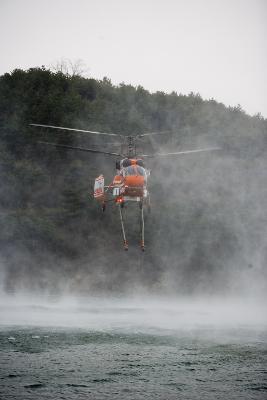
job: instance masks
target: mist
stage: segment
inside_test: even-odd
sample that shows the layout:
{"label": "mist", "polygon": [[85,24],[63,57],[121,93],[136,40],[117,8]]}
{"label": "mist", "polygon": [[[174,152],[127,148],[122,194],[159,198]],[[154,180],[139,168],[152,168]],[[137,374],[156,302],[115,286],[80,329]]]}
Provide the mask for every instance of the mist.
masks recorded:
{"label": "mist", "polygon": [[[87,147],[98,146],[105,149],[118,147],[106,143],[106,139],[82,135],[72,135],[45,131],[37,132],[24,123],[21,141],[27,139],[24,154],[13,145],[14,135],[3,140],[4,161],[1,166],[2,184],[1,188],[3,225],[1,248],[1,289],[3,293],[56,296],[125,296],[179,296],[246,298],[265,298],[267,286],[266,161],[266,121],[260,116],[249,117],[240,107],[228,108],[214,100],[203,101],[198,94],[183,95],[158,93],[151,94],[142,88],[128,85],[113,86],[108,79],[98,82],[91,79],[63,77],[44,70],[33,69],[27,73],[19,70],[18,74],[48,76],[56,82],[59,77],[71,87],[71,94],[62,93],[63,115],[66,111],[65,97],[77,92],[83,102],[75,106],[73,120],[69,122],[72,126],[129,134],[168,130],[168,134],[140,142],[138,151],[147,153],[186,150],[210,147],[220,147],[219,151],[199,153],[175,157],[150,159],[145,162],[152,173],[148,183],[151,197],[152,213],[145,215],[145,233],[146,253],[140,252],[138,209],[132,204],[125,206],[126,227],[129,243],[129,252],[123,252],[118,210],[111,204],[104,215],[91,197],[95,177],[103,173],[108,184],[115,174],[115,160],[101,155],[78,154],[34,144],[38,139]],[[29,112],[32,122],[46,122],[34,120],[31,114],[34,104],[30,98],[30,104],[24,104],[23,116],[10,104],[14,126],[19,130]],[[46,111],[47,88],[37,109]],[[52,80],[50,91],[54,88]]]}
{"label": "mist", "polygon": [[[253,329],[259,333],[265,329],[267,321],[264,305],[254,299],[227,298],[201,297],[145,296],[109,297],[90,297],[67,296],[63,297],[18,295],[20,296],[1,296],[0,318],[2,327],[24,327],[29,326],[50,329],[54,328],[81,329],[92,331],[122,332],[164,335],[176,335],[186,332],[201,337],[216,335],[217,341],[220,336],[220,329],[225,341],[225,331],[235,328],[241,330]],[[238,337],[242,337],[239,332]]]}

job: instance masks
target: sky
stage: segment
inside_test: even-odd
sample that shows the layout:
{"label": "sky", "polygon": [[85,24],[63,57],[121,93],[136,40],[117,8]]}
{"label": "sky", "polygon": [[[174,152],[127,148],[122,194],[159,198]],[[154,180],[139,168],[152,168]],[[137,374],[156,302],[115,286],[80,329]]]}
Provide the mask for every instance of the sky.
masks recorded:
{"label": "sky", "polygon": [[260,112],[267,119],[267,0],[0,0],[0,75],[18,68],[26,69],[43,65],[48,67],[55,64],[62,59],[82,60],[86,66],[86,77],[101,79],[105,76],[111,79],[114,84],[124,83],[136,86],[140,85],[151,92],[160,91],[187,94],[191,92],[198,93],[205,99],[212,98],[227,105],[235,106],[240,104],[245,111],[252,115]]}

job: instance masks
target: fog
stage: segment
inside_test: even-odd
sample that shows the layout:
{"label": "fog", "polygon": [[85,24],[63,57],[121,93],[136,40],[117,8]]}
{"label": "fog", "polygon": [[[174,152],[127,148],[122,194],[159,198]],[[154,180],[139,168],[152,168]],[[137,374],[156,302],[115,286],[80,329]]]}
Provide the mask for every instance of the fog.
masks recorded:
{"label": "fog", "polygon": [[[242,298],[263,296],[267,289],[266,256],[267,252],[266,203],[267,188],[264,155],[244,157],[232,153],[223,147],[221,151],[183,156],[179,158],[164,159],[147,162],[147,167],[152,170],[149,186],[151,194],[152,214],[146,216],[145,234],[146,252],[142,255],[139,244],[138,208],[131,205],[125,207],[126,226],[129,243],[129,250],[126,254],[123,250],[118,212],[114,206],[108,207],[106,215],[102,215],[95,204],[95,216],[86,226],[90,249],[80,247],[81,253],[78,259],[65,258],[56,256],[45,248],[38,248],[33,252],[21,247],[1,249],[2,257],[0,261],[1,285],[3,291],[15,293],[26,292],[34,294],[40,292],[50,295],[99,295],[104,297],[111,294],[156,296],[158,294],[175,296],[186,295],[240,296]],[[187,139],[175,144],[176,149],[200,148],[220,144],[198,137],[194,143],[187,144]],[[104,173],[108,181],[112,179],[114,161],[98,157],[95,170]],[[155,149],[162,151],[173,149],[169,144],[164,146],[159,142],[153,144]],[[65,178],[58,176],[53,191],[59,192]],[[81,172],[87,181],[88,168],[84,157]],[[73,231],[73,241],[77,240]],[[95,200],[88,198],[90,203]],[[66,228],[67,233],[71,226]]]}
{"label": "fog", "polygon": [[[249,117],[239,109],[226,109],[223,105],[213,101],[205,102],[197,95],[181,96],[158,93],[151,95],[143,89],[124,86],[117,88],[106,82],[107,89],[117,94],[117,99],[127,105],[119,119],[114,121],[125,134],[139,134],[139,126],[153,126],[159,118],[158,127],[163,126],[169,133],[141,143],[138,151],[147,153],[186,150],[219,146],[220,150],[176,157],[148,159],[146,167],[152,171],[149,183],[152,210],[151,214],[145,213],[145,253],[141,253],[137,204],[125,205],[126,230],[129,243],[129,252],[123,252],[119,215],[115,205],[109,205],[104,216],[93,198],[92,191],[94,178],[103,172],[107,183],[111,182],[115,172],[115,160],[107,157],[70,152],[61,156],[59,151],[52,148],[39,150],[40,158],[36,161],[32,155],[38,148],[27,151],[13,174],[13,166],[18,161],[12,159],[5,172],[8,178],[1,187],[1,194],[5,201],[2,213],[4,224],[0,263],[1,290],[20,303],[19,296],[26,293],[34,298],[38,294],[68,298],[90,298],[95,296],[104,299],[119,295],[123,304],[125,298],[168,296],[171,304],[173,298],[193,298],[208,304],[207,297],[220,308],[225,303],[216,303],[217,299],[234,299],[237,305],[247,301],[265,303],[267,288],[267,218],[266,201],[267,193],[266,170],[266,121],[259,117]],[[72,143],[77,146],[106,145],[105,139],[76,134]],[[98,119],[92,127],[88,121],[82,119],[75,121],[79,126],[97,130],[111,130],[107,120],[102,126]],[[138,99],[150,105],[166,104],[155,114],[138,107]],[[64,140],[62,133],[42,132],[38,138],[49,140]],[[30,174],[43,172],[41,183]],[[112,102],[107,95],[106,108],[112,107]],[[26,184],[20,184],[26,174]],[[13,202],[13,209],[9,210],[9,202]],[[187,102],[192,109],[187,110]],[[239,315],[239,305],[235,311]]]}
{"label": "fog", "polygon": [[175,332],[189,331],[193,332],[199,330],[199,335],[205,335],[206,330],[218,330],[255,328],[260,331],[266,329],[267,318],[263,303],[254,299],[226,298],[204,297],[200,298],[178,297],[149,297],[145,296],[133,297],[107,297],[103,298],[77,297],[54,297],[40,296],[32,297],[25,295],[17,296],[1,296],[0,317],[1,325],[9,327],[14,326],[26,326],[50,328],[55,327],[96,330],[132,332],[139,333],[175,334]]}

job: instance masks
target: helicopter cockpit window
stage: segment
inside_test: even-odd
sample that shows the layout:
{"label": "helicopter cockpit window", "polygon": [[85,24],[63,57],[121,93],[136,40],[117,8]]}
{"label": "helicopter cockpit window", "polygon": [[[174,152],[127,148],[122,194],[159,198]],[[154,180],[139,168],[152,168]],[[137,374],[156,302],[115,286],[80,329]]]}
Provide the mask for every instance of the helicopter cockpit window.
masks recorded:
{"label": "helicopter cockpit window", "polygon": [[146,176],[146,172],[144,168],[137,165],[134,166],[129,166],[125,168],[123,168],[122,172],[124,177],[125,176],[137,176],[135,175],[142,176]]}

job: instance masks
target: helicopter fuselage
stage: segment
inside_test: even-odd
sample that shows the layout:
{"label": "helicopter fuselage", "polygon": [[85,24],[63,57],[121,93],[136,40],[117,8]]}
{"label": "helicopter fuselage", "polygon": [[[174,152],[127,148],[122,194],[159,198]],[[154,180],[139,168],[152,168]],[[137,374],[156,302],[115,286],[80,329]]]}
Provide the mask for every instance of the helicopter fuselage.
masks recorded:
{"label": "helicopter fuselage", "polygon": [[103,175],[100,175],[95,181],[94,195],[95,199],[101,202],[103,207],[105,207],[105,203],[111,200],[107,197],[111,197],[116,203],[122,206],[129,201],[134,201],[139,202],[141,206],[148,201],[149,195],[147,187],[147,180],[150,173],[149,171],[145,169],[143,160],[134,158],[124,158],[124,159],[116,161],[116,166],[117,172],[110,185],[106,186],[105,187]]}

